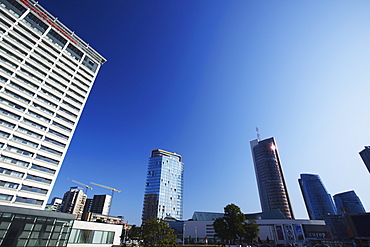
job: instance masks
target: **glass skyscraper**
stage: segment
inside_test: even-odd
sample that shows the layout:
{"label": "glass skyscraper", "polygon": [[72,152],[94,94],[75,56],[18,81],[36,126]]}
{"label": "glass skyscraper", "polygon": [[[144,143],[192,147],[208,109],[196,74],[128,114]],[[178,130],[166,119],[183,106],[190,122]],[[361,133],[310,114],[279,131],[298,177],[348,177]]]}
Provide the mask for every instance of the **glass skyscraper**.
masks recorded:
{"label": "glass skyscraper", "polygon": [[147,175],[142,218],[143,221],[153,218],[173,218],[181,221],[183,214],[183,179],[184,165],[182,162],[182,157],[178,154],[159,149],[153,150],[149,162]]}
{"label": "glass skyscraper", "polygon": [[257,139],[250,142],[258,187],[261,206],[263,212],[271,210],[280,209],[285,216],[289,219],[293,219],[294,217],[292,208],[289,197],[278,152],[277,146],[274,137],[268,139],[262,140]]}
{"label": "glass skyscraper", "polygon": [[333,196],[334,200],[337,210],[338,214],[351,213],[353,214],[358,213],[366,213],[365,209],[362,203],[356,193],[352,190],[353,191],[342,192],[344,193],[339,193]]}
{"label": "glass skyscraper", "polygon": [[31,0],[0,0],[0,205],[15,206],[34,209],[44,209],[60,169],[69,145],[82,112],[100,67],[106,60],[35,1]]}
{"label": "glass skyscraper", "polygon": [[310,220],[323,220],[323,216],[330,215],[336,215],[336,209],[330,194],[328,194],[326,189],[323,184],[319,176],[315,174],[301,174],[298,180],[304,200],[309,216]]}
{"label": "glass skyscraper", "polygon": [[369,172],[370,172],[370,146],[365,146],[363,150],[359,153],[363,161]]}

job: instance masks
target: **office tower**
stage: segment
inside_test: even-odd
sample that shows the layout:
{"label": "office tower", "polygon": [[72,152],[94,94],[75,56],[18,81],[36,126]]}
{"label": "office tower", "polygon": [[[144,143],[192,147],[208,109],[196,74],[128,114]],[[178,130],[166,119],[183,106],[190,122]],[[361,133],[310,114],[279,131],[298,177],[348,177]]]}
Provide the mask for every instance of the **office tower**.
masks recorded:
{"label": "office tower", "polygon": [[184,165],[182,162],[182,157],[178,154],[158,149],[152,151],[151,157],[149,158],[149,162],[147,175],[142,218],[143,221],[153,218],[174,218],[179,220],[182,219],[183,209],[183,177]]}
{"label": "office tower", "polygon": [[330,215],[336,215],[336,209],[330,194],[328,194],[326,189],[323,184],[319,176],[314,174],[301,174],[298,180],[304,200],[309,216],[310,220],[323,220],[323,216]]}
{"label": "office tower", "polygon": [[359,153],[363,161],[369,172],[370,172],[370,146],[365,146],[363,150]]}
{"label": "office tower", "polygon": [[257,139],[250,142],[254,164],[261,206],[263,212],[271,210],[280,209],[285,216],[290,219],[294,219],[293,212],[286,185],[275,139],[273,137],[268,139],[262,140]]}
{"label": "office tower", "polygon": [[333,196],[334,200],[337,210],[338,214],[343,215],[341,214],[350,213],[354,214],[359,213],[366,213],[365,209],[361,201],[355,192],[354,190],[350,191],[339,193]]}
{"label": "office tower", "polygon": [[64,213],[67,213],[76,215],[76,220],[81,220],[87,197],[85,193],[83,192],[82,188],[76,187],[71,187],[69,191],[67,191],[64,195],[63,200],[60,211]]}
{"label": "office tower", "polygon": [[52,202],[46,205],[45,210],[51,211],[58,212],[60,211],[63,200],[62,198],[55,197],[50,201]]}
{"label": "office tower", "polygon": [[280,209],[283,214],[289,219],[294,219],[293,210],[291,205],[285,180],[275,139],[272,137],[264,140],[257,139],[250,142],[251,146],[254,165],[254,169],[256,173],[257,182],[262,211],[267,211],[276,209]]}
{"label": "office tower", "polygon": [[109,215],[110,208],[111,206],[112,196],[110,195],[94,195],[93,199],[92,200],[90,208],[90,212],[97,213],[104,215]]}
{"label": "office tower", "polygon": [[43,209],[48,200],[74,132],[91,89],[100,67],[106,60],[101,56],[54,17],[33,0],[0,0],[0,205],[14,206],[37,209]]}

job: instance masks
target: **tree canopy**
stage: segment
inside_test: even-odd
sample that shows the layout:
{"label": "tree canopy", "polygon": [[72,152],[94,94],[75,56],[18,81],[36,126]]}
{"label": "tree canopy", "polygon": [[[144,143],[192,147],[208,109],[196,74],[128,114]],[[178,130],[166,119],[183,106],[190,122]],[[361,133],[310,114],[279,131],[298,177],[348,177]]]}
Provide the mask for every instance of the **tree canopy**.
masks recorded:
{"label": "tree canopy", "polygon": [[237,241],[242,242],[244,239],[251,242],[258,237],[258,233],[259,231],[258,226],[254,220],[249,220],[247,223],[245,216],[237,205],[233,204],[228,204],[224,209],[224,217],[216,219],[213,224],[215,232],[217,237],[224,241],[228,241],[230,243],[234,243]]}
{"label": "tree canopy", "polygon": [[153,246],[164,247],[168,247],[177,246],[177,238],[174,234],[174,230],[170,228],[168,224],[162,220],[160,219],[149,219],[142,224],[142,237],[144,241],[144,246],[149,247]]}

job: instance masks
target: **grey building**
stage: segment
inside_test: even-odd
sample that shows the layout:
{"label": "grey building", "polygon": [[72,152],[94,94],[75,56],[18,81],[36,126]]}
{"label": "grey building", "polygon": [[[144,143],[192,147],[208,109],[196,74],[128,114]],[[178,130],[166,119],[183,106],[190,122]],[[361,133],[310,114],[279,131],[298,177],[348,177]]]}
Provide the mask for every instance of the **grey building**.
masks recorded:
{"label": "grey building", "polygon": [[263,140],[256,139],[250,142],[252,153],[258,188],[262,211],[268,211],[278,209],[280,209],[288,219],[294,219],[293,211],[289,197],[287,187],[285,181],[282,167],[275,139],[273,137]]}
{"label": "grey building", "polygon": [[334,200],[337,210],[338,214],[342,214],[349,213],[353,214],[360,213],[366,213],[365,209],[360,199],[355,192],[356,191],[350,191],[339,193],[333,196]]}

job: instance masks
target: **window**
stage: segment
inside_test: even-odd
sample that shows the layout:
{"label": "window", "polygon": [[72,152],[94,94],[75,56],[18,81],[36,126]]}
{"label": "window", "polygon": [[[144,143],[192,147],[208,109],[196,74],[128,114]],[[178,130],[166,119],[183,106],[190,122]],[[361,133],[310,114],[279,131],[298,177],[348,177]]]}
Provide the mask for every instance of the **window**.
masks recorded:
{"label": "window", "polygon": [[7,138],[11,135],[5,132],[1,131],[0,131],[0,137],[3,137]]}
{"label": "window", "polygon": [[55,31],[52,29],[50,29],[46,36],[46,38],[47,38],[59,48],[62,49],[65,45],[67,41],[60,35]]}
{"label": "window", "polygon": [[0,200],[4,200],[11,201],[13,197],[14,196],[4,194],[0,194]]}
{"label": "window", "polygon": [[56,171],[52,169],[37,165],[33,164],[31,168],[36,170],[52,174],[55,174]]}
{"label": "window", "polygon": [[63,102],[62,103],[77,111],[80,111],[80,109],[69,103],[63,100]]}
{"label": "window", "polygon": [[41,146],[41,147],[40,149],[51,153],[59,156],[62,156],[63,153],[47,147],[45,146]]}
{"label": "window", "polygon": [[18,131],[34,137],[40,139],[42,138],[42,135],[36,133],[28,130],[24,128],[20,127],[18,127],[17,131],[18,129]]}
{"label": "window", "polygon": [[45,137],[44,141],[46,141],[53,144],[64,148],[66,145],[60,142],[54,140],[47,137]]}
{"label": "window", "polygon": [[13,128],[15,127],[15,124],[10,123],[6,121],[0,119],[0,125],[2,125],[6,127]]}
{"label": "window", "polygon": [[18,75],[15,76],[15,77],[24,83],[34,88],[34,89],[38,89],[38,86],[33,83],[32,83],[24,78]]}
{"label": "window", "polygon": [[29,152],[25,150],[24,150],[11,146],[8,145],[6,149],[7,150],[12,152],[21,154],[23,155],[32,157],[33,155],[33,153]]}
{"label": "window", "polygon": [[36,176],[29,174],[28,174],[26,178],[27,179],[35,181],[44,183],[51,184],[51,182],[52,180],[41,177]]}
{"label": "window", "polygon": [[14,118],[18,120],[21,118],[20,116],[5,110],[0,108],[0,114],[1,114]]}
{"label": "window", "polygon": [[8,90],[3,91],[8,94],[9,95],[10,95],[15,98],[20,100],[27,104],[30,102],[30,101],[23,97],[18,95],[19,94],[16,94]]}
{"label": "window", "polygon": [[53,90],[58,93],[63,95],[64,93],[64,92],[55,87],[48,83],[45,83],[45,85]]}
{"label": "window", "polygon": [[56,117],[70,124],[74,125],[74,122],[70,120],[67,119],[67,118],[60,116],[62,115],[57,114]]}
{"label": "window", "polygon": [[58,101],[62,100],[61,99],[53,94],[48,92],[49,91],[47,91],[43,89],[41,89],[41,93],[42,92],[45,94]]}
{"label": "window", "polygon": [[33,193],[47,194],[48,190],[35,187],[24,185],[22,185],[21,189],[22,191],[35,192]]}
{"label": "window", "polygon": [[25,109],[25,108],[20,106],[5,99],[1,98],[0,97],[0,102],[4,103],[9,106],[19,110],[24,111]]}
{"label": "window", "polygon": [[28,111],[28,115],[29,114],[37,118],[47,122],[49,123],[50,121],[51,120],[47,118],[42,116],[41,115],[36,113],[32,111]]}
{"label": "window", "polygon": [[2,56],[0,56],[0,61],[4,62],[12,67],[17,68],[17,64],[14,63],[10,61]]}
{"label": "window", "polygon": [[67,94],[66,95],[65,97],[70,99],[76,103],[80,105],[82,105],[82,103],[74,98]]}
{"label": "window", "polygon": [[38,147],[38,144],[24,139],[16,136],[14,136],[13,139],[14,141],[30,146],[36,148]]}
{"label": "window", "polygon": [[45,157],[46,156],[37,155],[36,158],[37,159],[47,162],[57,165],[59,164],[59,161],[49,158]]}
{"label": "window", "polygon": [[66,52],[71,56],[78,61],[80,61],[83,55],[83,53],[73,45],[71,44],[69,44],[66,49]]}
{"label": "window", "polygon": [[69,138],[69,137],[58,132],[51,129],[50,128],[48,132],[64,139],[68,140]]}
{"label": "window", "polygon": [[42,34],[47,30],[48,26],[48,25],[43,22],[43,21],[39,19],[34,15],[31,13],[29,13],[22,21],[24,22],[33,29],[37,32],[41,34]]}
{"label": "window", "polygon": [[26,10],[26,8],[22,6],[22,5],[15,1],[7,0],[5,1],[1,1],[7,3],[1,6],[3,6],[7,9],[14,15],[18,17],[22,15]]}
{"label": "window", "polygon": [[15,201],[15,202],[28,203],[26,204],[42,205],[43,203],[43,201],[42,200],[38,200],[29,198],[21,197],[17,197]]}
{"label": "window", "polygon": [[46,98],[41,97],[38,95],[37,94],[37,99],[41,100],[42,101],[48,105],[53,107],[56,108],[57,108],[57,105],[53,103],[48,100],[44,99]]}
{"label": "window", "polygon": [[65,109],[60,107],[59,110],[75,118],[77,118],[77,115],[70,112],[71,111],[65,110]]}
{"label": "window", "polygon": [[34,122],[24,118],[23,121],[25,123],[33,126],[38,128],[42,130],[46,130],[46,127],[43,126]]}
{"label": "window", "polygon": [[16,177],[18,177],[22,178],[24,174],[24,173],[19,172],[3,168],[0,168],[0,174],[4,174]]}
{"label": "window", "polygon": [[24,88],[24,87],[18,85],[18,84],[11,82],[10,81],[10,85],[25,93],[29,95],[34,96],[34,93],[29,90]]}
{"label": "window", "polygon": [[53,122],[52,124],[66,131],[70,132],[73,130],[71,129],[66,127],[54,121]]}
{"label": "window", "polygon": [[8,188],[17,189],[19,185],[19,184],[9,182],[5,181],[1,181],[0,179],[0,186]]}
{"label": "window", "polygon": [[34,103],[33,106],[38,109],[51,115],[55,114],[54,113],[54,112],[47,109],[46,108]]}
{"label": "window", "polygon": [[26,162],[16,159],[4,156],[0,156],[0,160],[4,162],[10,163],[18,165],[27,167],[29,164],[30,163]]}

